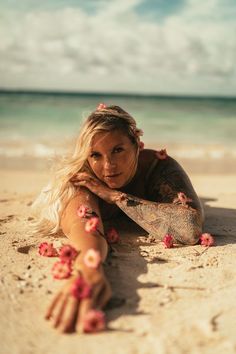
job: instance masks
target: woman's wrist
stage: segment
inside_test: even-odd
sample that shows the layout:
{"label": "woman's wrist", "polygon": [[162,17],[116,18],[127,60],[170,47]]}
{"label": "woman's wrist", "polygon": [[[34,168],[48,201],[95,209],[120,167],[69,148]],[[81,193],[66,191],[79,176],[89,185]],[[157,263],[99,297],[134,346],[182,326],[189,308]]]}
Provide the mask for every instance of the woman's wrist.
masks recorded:
{"label": "woman's wrist", "polygon": [[111,199],[114,204],[115,204],[119,201],[125,198],[126,194],[120,191],[115,190],[112,195],[112,198]]}
{"label": "woman's wrist", "polygon": [[73,269],[73,273],[83,273],[84,271],[89,272],[94,272],[94,271],[98,272],[103,272],[103,269],[102,262],[98,262],[97,266],[96,267],[92,267],[88,266],[84,260],[85,254],[84,254],[81,252],[77,257],[74,262]]}

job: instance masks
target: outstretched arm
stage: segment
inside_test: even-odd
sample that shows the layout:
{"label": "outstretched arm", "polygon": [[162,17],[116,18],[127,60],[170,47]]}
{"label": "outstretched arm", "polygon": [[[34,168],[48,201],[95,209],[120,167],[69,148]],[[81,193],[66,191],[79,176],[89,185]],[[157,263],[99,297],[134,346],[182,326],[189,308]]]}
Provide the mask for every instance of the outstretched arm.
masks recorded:
{"label": "outstretched arm", "polygon": [[[106,240],[96,231],[85,232],[85,223],[86,219],[79,218],[77,214],[78,207],[85,204],[99,216],[99,230],[103,233],[103,226],[97,204],[97,197],[86,190],[81,189],[76,196],[67,205],[61,218],[61,228],[70,241],[74,248],[76,248],[79,254],[75,261],[74,268],[74,273],[66,281],[60,290],[53,299],[46,313],[46,319],[52,320],[53,326],[63,332],[69,332],[75,329],[79,332],[84,332],[84,319],[91,309],[102,309],[111,297],[111,289],[104,272],[102,263],[96,268],[90,267],[85,263],[84,258],[88,250],[92,248],[100,253],[102,262],[106,259],[108,248]],[[73,285],[78,278],[79,274],[92,289],[90,296],[82,299],[76,298],[71,294],[71,289]]]}

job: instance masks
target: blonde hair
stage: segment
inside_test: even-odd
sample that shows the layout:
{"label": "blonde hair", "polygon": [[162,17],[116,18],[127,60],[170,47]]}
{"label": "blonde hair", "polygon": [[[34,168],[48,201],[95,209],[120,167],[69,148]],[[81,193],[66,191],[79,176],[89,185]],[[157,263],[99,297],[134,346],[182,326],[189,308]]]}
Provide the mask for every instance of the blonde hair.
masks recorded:
{"label": "blonde hair", "polygon": [[130,115],[118,106],[103,106],[103,108],[99,108],[95,111],[91,113],[82,126],[80,133],[76,141],[74,153],[62,158],[53,168],[53,175],[49,184],[45,187],[32,205],[34,209],[38,208],[40,214],[37,221],[34,225],[35,232],[39,232],[45,234],[56,234],[60,229],[60,219],[64,209],[68,203],[78,192],[78,188],[73,185],[70,181],[78,172],[88,170],[89,166],[87,162],[87,158],[89,154],[92,140],[96,133],[105,131],[120,130],[129,137],[132,143],[139,149],[140,137],[142,131],[136,127],[136,122]]}

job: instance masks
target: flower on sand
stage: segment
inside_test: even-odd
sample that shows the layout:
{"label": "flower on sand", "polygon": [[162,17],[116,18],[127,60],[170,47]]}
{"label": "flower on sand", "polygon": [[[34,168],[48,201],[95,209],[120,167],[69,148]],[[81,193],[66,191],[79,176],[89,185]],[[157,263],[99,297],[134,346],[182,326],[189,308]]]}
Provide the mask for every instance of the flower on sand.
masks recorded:
{"label": "flower on sand", "polygon": [[159,160],[163,160],[167,159],[168,156],[167,153],[166,149],[162,149],[158,151],[156,151],[156,156]]}
{"label": "flower on sand", "polygon": [[210,247],[208,246],[213,246],[215,242],[213,236],[209,233],[203,233],[200,237],[200,244],[207,247],[207,246]]}
{"label": "flower on sand", "polygon": [[107,108],[106,104],[102,103],[101,103],[97,106],[96,110],[100,110],[105,109]]}
{"label": "flower on sand", "polygon": [[83,331],[86,333],[91,333],[100,331],[104,330],[106,325],[105,320],[105,313],[99,310],[95,310],[91,309],[93,310],[88,311],[83,319]]}
{"label": "flower on sand", "polygon": [[72,296],[79,300],[90,297],[91,293],[91,288],[84,279],[80,276],[72,283],[72,285],[70,291]]}
{"label": "flower on sand", "polygon": [[85,231],[88,232],[96,231],[97,229],[97,227],[99,223],[99,218],[97,217],[92,217],[86,222],[85,227]]}
{"label": "flower on sand", "polygon": [[68,278],[71,274],[72,271],[71,264],[67,262],[61,261],[59,261],[55,263],[52,268],[52,274],[54,279],[64,279]]}
{"label": "flower on sand", "polygon": [[38,251],[41,256],[50,257],[54,257],[58,256],[57,250],[54,247],[52,243],[51,243],[44,242],[39,245]]}
{"label": "flower on sand", "polygon": [[173,240],[174,242],[172,235],[168,234],[166,234],[163,239],[163,242],[165,246],[165,248],[172,248],[174,247],[174,243]]}
{"label": "flower on sand", "polygon": [[78,253],[78,252],[75,248],[70,245],[65,245],[61,247],[59,251],[59,257],[61,261],[66,262],[71,262],[77,257]]}
{"label": "flower on sand", "polygon": [[120,238],[118,233],[115,228],[110,228],[107,232],[106,238],[107,238],[108,243],[116,243],[118,242]]}
{"label": "flower on sand", "polygon": [[97,269],[101,262],[101,256],[100,252],[96,250],[91,248],[90,250],[89,248],[84,257],[84,262],[86,266],[90,268],[94,268]]}
{"label": "flower on sand", "polygon": [[87,206],[83,205],[81,205],[77,210],[77,215],[81,218],[82,218],[86,217],[89,212],[89,208]]}

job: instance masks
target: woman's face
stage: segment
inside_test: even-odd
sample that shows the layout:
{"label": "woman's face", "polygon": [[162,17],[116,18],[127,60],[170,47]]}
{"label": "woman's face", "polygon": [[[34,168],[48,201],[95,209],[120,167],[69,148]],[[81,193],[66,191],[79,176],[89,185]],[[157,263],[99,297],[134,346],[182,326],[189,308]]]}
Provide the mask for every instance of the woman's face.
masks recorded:
{"label": "woman's face", "polygon": [[91,150],[88,159],[89,164],[97,178],[106,183],[112,189],[120,188],[128,183],[134,174],[136,166],[136,148],[129,138],[121,130],[116,130],[114,131],[97,133],[92,140]]}

